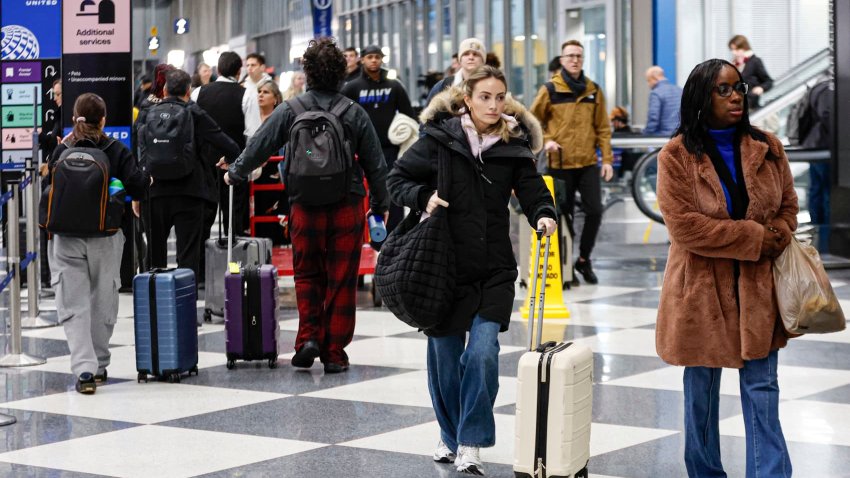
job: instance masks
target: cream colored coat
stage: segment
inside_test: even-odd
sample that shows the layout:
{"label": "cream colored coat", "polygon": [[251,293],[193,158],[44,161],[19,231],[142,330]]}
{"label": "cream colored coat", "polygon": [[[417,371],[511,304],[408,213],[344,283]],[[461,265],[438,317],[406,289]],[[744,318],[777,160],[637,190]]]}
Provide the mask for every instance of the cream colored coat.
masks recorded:
{"label": "cream colored coat", "polygon": [[[745,134],[741,141],[741,161],[749,202],[744,220],[732,220],[727,211],[725,196],[718,176],[708,156],[696,157],[685,149],[681,136],[674,137],[660,152],[658,162],[658,199],[671,241],[659,307],[656,331],[657,354],[666,362],[675,365],[740,368],[745,360],[764,358],[770,351],[786,346],[788,336],[781,324],[774,292],[771,259],[760,257],[765,224],[769,223],[789,234],[797,227],[798,204],[789,165],[780,141],[768,133],[768,143],[758,141]],[[740,274],[735,290],[734,262],[740,263]]]}

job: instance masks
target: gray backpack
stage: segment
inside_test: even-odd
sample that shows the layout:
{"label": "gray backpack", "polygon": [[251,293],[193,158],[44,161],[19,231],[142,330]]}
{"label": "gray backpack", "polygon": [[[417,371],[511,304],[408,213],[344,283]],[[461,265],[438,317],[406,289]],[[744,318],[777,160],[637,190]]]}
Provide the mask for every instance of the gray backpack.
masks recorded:
{"label": "gray backpack", "polygon": [[285,164],[283,178],[291,203],[315,206],[334,204],[347,198],[351,184],[354,164],[350,141],[346,140],[345,130],[341,119],[354,102],[340,94],[330,111],[323,110],[310,94],[292,99],[286,102],[296,115],[289,132],[289,139],[285,151]]}

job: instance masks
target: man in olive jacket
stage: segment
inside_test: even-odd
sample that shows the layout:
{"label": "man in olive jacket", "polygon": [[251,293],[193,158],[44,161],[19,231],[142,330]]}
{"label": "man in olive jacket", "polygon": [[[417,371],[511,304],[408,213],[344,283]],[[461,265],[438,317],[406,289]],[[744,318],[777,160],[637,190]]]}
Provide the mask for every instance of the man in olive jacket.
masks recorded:
{"label": "man in olive jacket", "polygon": [[[548,157],[549,174],[565,182],[567,201],[559,206],[570,222],[571,231],[576,190],[580,191],[585,218],[580,245],[580,253],[574,268],[591,284],[596,284],[598,280],[591,266],[590,257],[602,219],[600,174],[607,182],[613,177],[613,156],[610,142],[611,134],[604,95],[599,85],[584,76],[583,68],[583,46],[576,40],[569,40],[562,45],[561,72],[540,88],[530,110],[544,126],[545,149]],[[601,151],[603,164],[599,169],[596,150]]]}

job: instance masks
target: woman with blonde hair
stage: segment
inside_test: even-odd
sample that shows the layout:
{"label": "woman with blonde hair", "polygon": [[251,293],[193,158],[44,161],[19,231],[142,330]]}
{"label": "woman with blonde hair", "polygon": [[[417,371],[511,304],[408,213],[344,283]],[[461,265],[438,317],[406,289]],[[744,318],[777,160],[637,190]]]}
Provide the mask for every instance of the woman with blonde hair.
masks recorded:
{"label": "woman with blonde hair", "polygon": [[[483,466],[479,456],[479,447],[492,447],[496,440],[493,407],[498,390],[499,333],[508,330],[512,310],[517,269],[510,242],[508,203],[514,190],[531,226],[547,235],[554,233],[556,215],[552,198],[534,164],[535,153],[543,146],[542,128],[534,116],[508,94],[505,76],[496,68],[482,65],[458,87],[453,87],[436,95],[421,115],[424,135],[396,162],[388,180],[390,195],[396,204],[410,207],[414,213],[432,213],[439,207],[446,208],[448,224],[456,258],[456,296],[443,323],[424,331],[428,337],[427,362],[430,395],[442,435],[432,458],[439,463],[454,463],[460,473],[483,475]],[[438,157],[449,155],[451,182],[447,197],[437,195]]]}
{"label": "woman with blonde hair", "polygon": [[306,81],[306,77],[304,71],[297,71],[292,74],[291,79],[290,85],[287,89],[282,96],[284,101],[297,97],[305,92]]}

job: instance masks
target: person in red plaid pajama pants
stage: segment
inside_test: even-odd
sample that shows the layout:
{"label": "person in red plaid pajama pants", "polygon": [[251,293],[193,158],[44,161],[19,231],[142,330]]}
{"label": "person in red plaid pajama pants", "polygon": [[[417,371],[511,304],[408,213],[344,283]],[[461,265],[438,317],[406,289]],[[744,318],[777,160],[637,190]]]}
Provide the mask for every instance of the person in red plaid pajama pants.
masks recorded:
{"label": "person in red plaid pajama pants", "polygon": [[337,364],[348,367],[348,357],[343,349],[351,342],[355,327],[356,289],[365,218],[363,214],[362,199],[356,198],[344,204],[325,207],[311,207],[293,204],[290,227],[292,241],[296,294],[300,321],[295,347],[299,351],[307,341],[316,340],[319,344],[321,362]]}
{"label": "person in red plaid pajama pants", "polygon": [[[362,204],[366,192],[363,182],[363,172],[368,180],[370,214],[382,215],[386,223],[389,202],[386,184],[387,170],[379,139],[366,112],[355,101],[341,117],[352,152],[358,157],[347,199],[327,206],[309,206],[292,203],[290,229],[293,243],[296,295],[300,321],[295,346],[296,353],[291,362],[294,367],[310,368],[317,357],[324,363],[325,373],[337,373],[347,371],[349,364],[344,348],[352,340],[355,324],[355,299],[359,264],[365,219]],[[302,65],[307,78],[308,91],[301,98],[328,111],[339,101],[351,101],[339,94],[346,64],[342,53],[331,38],[312,40],[302,58]],[[253,137],[239,158],[229,166],[225,179],[228,184],[244,182],[249,174],[288,142],[290,129],[297,116],[286,102],[276,108]]]}

